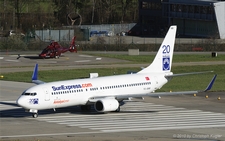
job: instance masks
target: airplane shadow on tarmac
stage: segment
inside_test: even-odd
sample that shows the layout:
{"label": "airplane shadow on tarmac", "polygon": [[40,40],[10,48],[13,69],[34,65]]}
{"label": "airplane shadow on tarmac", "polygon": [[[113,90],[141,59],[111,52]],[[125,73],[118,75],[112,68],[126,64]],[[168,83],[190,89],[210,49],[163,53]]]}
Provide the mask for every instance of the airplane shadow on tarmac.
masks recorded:
{"label": "airplane shadow on tarmac", "polygon": [[[54,114],[64,113],[68,113],[76,115],[91,115],[106,114],[102,112],[96,112],[93,106],[92,107],[90,111],[81,111],[80,107],[78,106],[72,106],[74,107],[58,108],[55,110],[57,111],[53,111],[53,109],[44,110],[40,110],[38,113],[39,116],[43,115],[47,115],[54,116]],[[20,108],[17,104],[8,102],[0,102],[0,104],[5,105],[16,107],[16,108],[7,109],[3,110],[0,110],[0,118],[14,117],[15,118],[32,117],[32,114],[27,112],[22,108]],[[119,112],[111,112],[108,114],[112,113],[114,114],[118,113],[118,116],[121,113],[151,113],[160,112],[158,111],[153,111],[149,110],[141,111],[122,111],[122,110]]]}

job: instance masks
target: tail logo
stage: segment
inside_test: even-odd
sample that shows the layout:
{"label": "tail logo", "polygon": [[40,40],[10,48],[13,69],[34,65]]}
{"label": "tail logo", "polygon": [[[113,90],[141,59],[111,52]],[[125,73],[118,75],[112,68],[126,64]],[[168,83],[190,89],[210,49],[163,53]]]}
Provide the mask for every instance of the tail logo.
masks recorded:
{"label": "tail logo", "polygon": [[162,54],[163,52],[162,56],[163,54],[162,59],[163,69],[162,67],[163,71],[171,70],[170,69],[170,46],[168,45],[164,45],[162,46],[163,50]]}
{"label": "tail logo", "polygon": [[170,70],[170,57],[163,57],[163,71]]}

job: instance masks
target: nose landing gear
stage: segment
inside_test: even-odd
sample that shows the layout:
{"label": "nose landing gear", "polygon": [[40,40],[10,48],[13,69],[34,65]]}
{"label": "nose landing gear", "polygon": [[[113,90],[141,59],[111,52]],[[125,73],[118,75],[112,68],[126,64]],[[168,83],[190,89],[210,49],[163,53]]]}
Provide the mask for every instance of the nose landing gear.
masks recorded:
{"label": "nose landing gear", "polygon": [[32,117],[35,118],[39,117],[38,116],[38,113],[32,113]]}
{"label": "nose landing gear", "polygon": [[32,113],[32,117],[35,118],[39,117],[38,116],[38,110],[32,109],[26,109],[25,112],[27,112]]}

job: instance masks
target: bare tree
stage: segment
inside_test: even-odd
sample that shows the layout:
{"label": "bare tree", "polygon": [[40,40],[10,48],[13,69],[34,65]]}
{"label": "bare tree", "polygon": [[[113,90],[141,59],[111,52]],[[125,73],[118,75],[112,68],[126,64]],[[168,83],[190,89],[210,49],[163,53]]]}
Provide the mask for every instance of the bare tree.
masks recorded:
{"label": "bare tree", "polygon": [[21,14],[25,9],[26,6],[28,6],[26,5],[32,1],[24,0],[15,0],[15,7],[16,11],[17,23],[17,28],[20,28],[21,24]]}
{"label": "bare tree", "polygon": [[8,28],[12,25],[20,28],[21,26],[25,28],[34,26],[34,24],[36,28],[43,28],[43,23],[46,26],[51,26],[51,27],[63,25],[80,25],[81,21],[86,24],[99,24],[120,23],[124,23],[133,22],[137,20],[138,14],[138,0],[49,0],[51,1],[45,0],[0,0],[0,10],[1,18],[0,22],[4,29]]}
{"label": "bare tree", "polygon": [[94,19],[95,7],[96,1],[94,0],[92,0],[93,5],[92,8],[92,18],[91,23],[93,24]]}

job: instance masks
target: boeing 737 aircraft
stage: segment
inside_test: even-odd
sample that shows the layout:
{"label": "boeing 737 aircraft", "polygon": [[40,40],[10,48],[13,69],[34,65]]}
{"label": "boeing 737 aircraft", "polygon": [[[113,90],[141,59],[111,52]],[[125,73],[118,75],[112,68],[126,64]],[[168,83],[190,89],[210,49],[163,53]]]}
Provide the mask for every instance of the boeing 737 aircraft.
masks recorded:
{"label": "boeing 737 aircraft", "polygon": [[[136,98],[141,98],[144,96],[162,96],[166,95],[189,94],[193,94],[201,91],[166,92],[154,92],[165,84],[174,76],[179,76],[183,75],[204,73],[206,72],[198,72],[178,74],[173,74],[171,71],[172,62],[174,47],[177,26],[171,26],[153,61],[149,66],[134,74],[115,75],[111,76],[101,77],[94,76],[89,78],[61,81],[46,83],[42,81],[38,80],[37,74],[38,72],[38,64],[36,64],[33,72],[32,81],[38,85],[32,87],[24,91],[17,101],[17,104],[22,107],[28,112],[32,113],[34,118],[38,117],[38,110],[50,109],[54,109],[64,107],[80,105],[82,110],[89,110],[92,104],[97,112],[103,112],[120,111],[120,107],[123,100],[127,100],[133,97]],[[212,80],[204,91],[210,90],[216,78],[216,74]]]}

